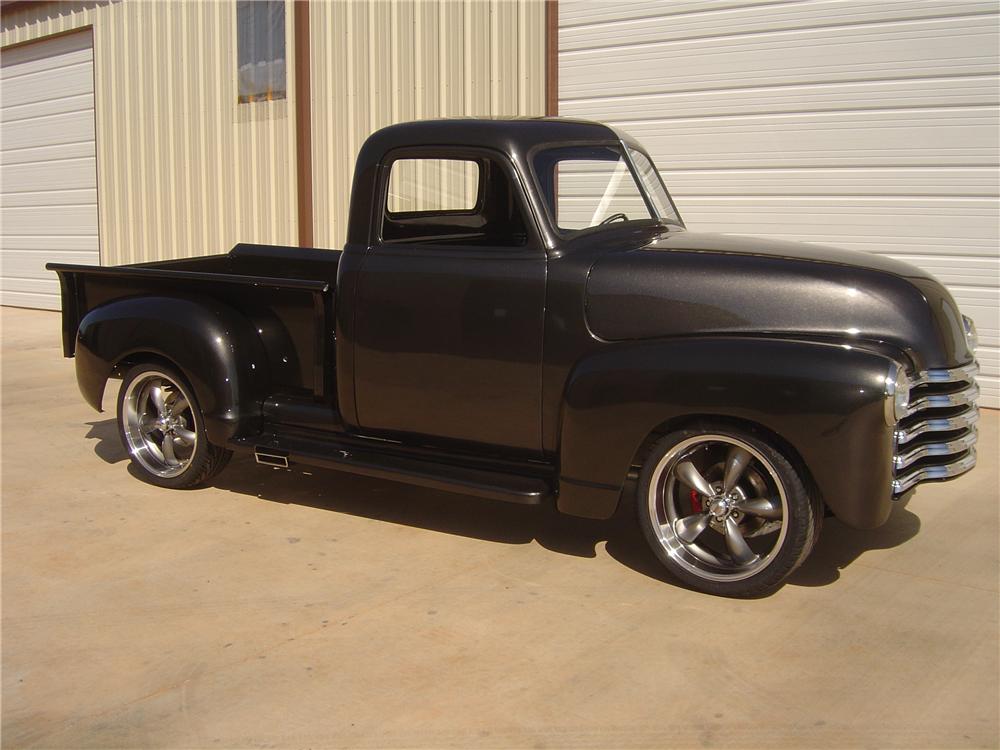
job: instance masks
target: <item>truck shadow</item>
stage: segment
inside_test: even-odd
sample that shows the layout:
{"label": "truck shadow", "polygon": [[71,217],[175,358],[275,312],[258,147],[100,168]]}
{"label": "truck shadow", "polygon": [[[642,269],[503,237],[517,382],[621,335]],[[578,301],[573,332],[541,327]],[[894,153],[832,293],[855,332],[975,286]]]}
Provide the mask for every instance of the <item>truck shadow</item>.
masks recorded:
{"label": "truck shadow", "polygon": [[[638,573],[673,585],[684,586],[663,568],[647,546],[636,523],[632,487],[626,487],[617,513],[611,519],[600,521],[570,517],[559,513],[552,505],[525,506],[481,499],[311,467],[297,466],[287,470],[258,466],[251,458],[238,454],[213,483],[214,488],[265,501],[305,506],[502,544],[537,544],[556,553],[593,558],[602,544],[613,559]],[[850,528],[831,518],[826,518],[820,540],[809,559],[788,579],[787,584],[812,587],[834,583],[842,571],[868,550],[892,548],[906,542],[920,531],[920,518],[900,505],[884,526],[870,532]],[[95,440],[94,452],[109,464],[126,461],[128,456],[120,441],[114,419],[91,423],[87,438]]]}

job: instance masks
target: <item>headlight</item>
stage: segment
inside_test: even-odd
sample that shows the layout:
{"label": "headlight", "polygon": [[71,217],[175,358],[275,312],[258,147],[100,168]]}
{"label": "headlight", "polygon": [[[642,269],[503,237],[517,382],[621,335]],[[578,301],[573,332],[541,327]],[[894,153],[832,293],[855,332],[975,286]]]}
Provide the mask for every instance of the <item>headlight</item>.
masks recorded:
{"label": "headlight", "polygon": [[892,427],[908,414],[908,407],[910,388],[910,381],[902,366],[893,361],[885,378],[885,418],[888,425]]}
{"label": "headlight", "polygon": [[978,336],[975,324],[973,320],[970,317],[963,315],[963,323],[968,349],[975,355],[978,345]]}

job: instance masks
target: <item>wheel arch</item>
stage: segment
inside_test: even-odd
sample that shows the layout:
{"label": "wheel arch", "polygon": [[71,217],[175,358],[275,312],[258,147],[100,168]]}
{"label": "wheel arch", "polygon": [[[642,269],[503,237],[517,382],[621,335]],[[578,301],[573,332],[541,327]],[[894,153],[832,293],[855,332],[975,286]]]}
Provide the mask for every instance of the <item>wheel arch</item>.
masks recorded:
{"label": "wheel arch", "polygon": [[641,459],[652,438],[682,426],[708,420],[752,428],[767,436],[839,518],[851,525],[868,528],[884,523],[891,507],[892,430],[884,421],[884,380],[889,360],[879,354],[839,345],[770,338],[707,337],[624,343],[607,347],[577,364],[566,385],[560,430],[560,510],[573,515],[607,519],[616,511],[626,476]]}
{"label": "wheel arch", "polygon": [[261,403],[267,391],[267,362],[263,347],[248,320],[235,310],[213,300],[186,297],[144,296],[114,301],[91,310],[81,321],[77,335],[76,358],[77,380],[85,400],[98,411],[102,411],[107,380],[133,364],[160,362],[180,372],[186,379],[199,403],[210,442],[221,445],[238,432],[256,425],[260,417]]}

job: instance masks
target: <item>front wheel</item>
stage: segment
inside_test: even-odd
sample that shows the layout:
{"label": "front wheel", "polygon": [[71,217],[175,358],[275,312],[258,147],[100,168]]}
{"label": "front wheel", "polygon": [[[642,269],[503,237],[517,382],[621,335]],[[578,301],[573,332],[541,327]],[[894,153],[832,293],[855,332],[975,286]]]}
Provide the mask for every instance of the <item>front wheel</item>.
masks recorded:
{"label": "front wheel", "polygon": [[232,453],[208,442],[201,413],[192,390],[181,375],[171,368],[158,364],[141,364],[133,367],[126,373],[120,390],[117,409],[119,432],[133,465],[143,480],[155,485],[176,489],[196,487],[203,484],[224,468]]}
{"label": "front wheel", "polygon": [[639,485],[637,505],[640,526],[658,559],[681,580],[699,591],[725,596],[746,597],[761,595],[773,590],[808,556],[818,537],[822,516],[821,503],[809,494],[798,472],[782,454],[755,434],[726,427],[673,432],[657,442],[644,465]]}

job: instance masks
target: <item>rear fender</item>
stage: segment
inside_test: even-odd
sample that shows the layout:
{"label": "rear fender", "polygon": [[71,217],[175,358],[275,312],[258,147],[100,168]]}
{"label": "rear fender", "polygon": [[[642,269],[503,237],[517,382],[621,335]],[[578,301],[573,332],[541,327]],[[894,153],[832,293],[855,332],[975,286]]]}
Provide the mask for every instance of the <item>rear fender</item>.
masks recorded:
{"label": "rear fender", "polygon": [[120,364],[150,355],[170,362],[182,372],[194,390],[203,414],[209,441],[220,446],[237,433],[253,429],[259,424],[262,403],[268,391],[266,355],[260,340],[249,321],[234,309],[211,300],[185,297],[143,296],[114,301],[91,311],[82,319],[77,333],[76,366],[78,384],[87,403],[100,412],[107,380]]}
{"label": "rear fender", "polygon": [[560,438],[560,511],[602,519],[614,514],[625,478],[641,447],[653,434],[697,418],[737,421],[761,426],[794,451],[831,510],[848,524],[868,528],[884,523],[891,509],[892,430],[884,420],[884,381],[890,361],[885,356],[847,346],[774,339],[721,337],[626,343],[610,346],[584,359],[573,370],[565,392]]}

